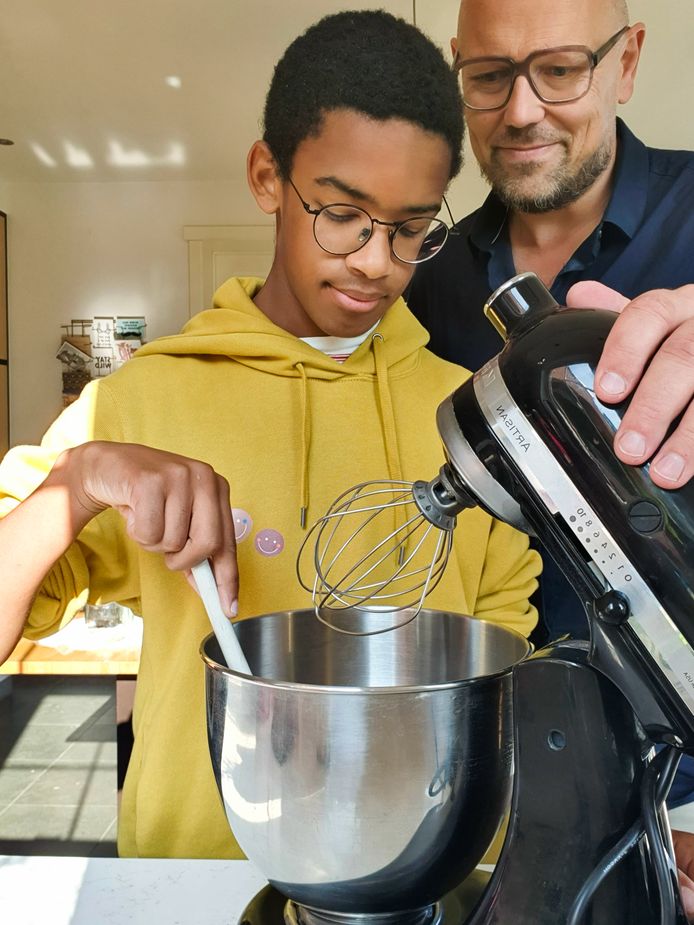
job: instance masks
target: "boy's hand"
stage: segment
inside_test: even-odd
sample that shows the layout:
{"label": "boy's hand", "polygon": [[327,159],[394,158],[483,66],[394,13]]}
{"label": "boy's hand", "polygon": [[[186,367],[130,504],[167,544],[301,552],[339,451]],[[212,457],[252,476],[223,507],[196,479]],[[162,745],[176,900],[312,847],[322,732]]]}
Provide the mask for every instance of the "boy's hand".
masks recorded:
{"label": "boy's hand", "polygon": [[[640,465],[653,457],[649,474],[656,485],[671,489],[681,487],[694,475],[694,284],[671,290],[656,290],[642,294],[630,302],[618,293],[599,283],[586,281],[575,284],[567,295],[567,304],[574,307],[590,307],[610,309],[621,313],[607,340],[596,373],[596,393],[602,401],[613,403],[623,400],[633,392],[633,398],[616,435],[615,452],[622,461],[634,465]],[[682,411],[682,419],[672,434],[663,442],[668,427]]]}
{"label": "boy's hand", "polygon": [[209,558],[217,583],[224,612],[230,617],[235,615],[238,587],[235,539],[228,482],[206,463],[141,445],[95,441],[77,447],[62,454],[47,481],[57,478],[67,482],[73,502],[74,518],[81,526],[102,510],[112,507],[124,517],[128,535],[144,549],[162,554],[169,569],[184,571],[194,587],[190,574],[191,566]]}

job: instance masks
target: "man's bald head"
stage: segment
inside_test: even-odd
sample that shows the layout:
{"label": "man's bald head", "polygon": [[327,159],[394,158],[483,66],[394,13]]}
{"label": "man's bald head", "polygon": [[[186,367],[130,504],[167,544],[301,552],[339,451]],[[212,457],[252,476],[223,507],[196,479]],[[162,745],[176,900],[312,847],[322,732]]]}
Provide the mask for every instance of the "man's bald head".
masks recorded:
{"label": "man's bald head", "polygon": [[[554,21],[561,21],[563,15],[562,6],[567,5],[575,10],[584,5],[582,15],[586,23],[594,23],[600,21],[614,26],[615,30],[629,23],[628,3],[624,0],[576,0],[559,0],[552,4],[553,14],[549,17],[548,26]],[[463,37],[468,15],[473,17],[478,14],[492,19],[505,15],[497,0],[461,0],[459,11],[458,28],[458,42]],[[524,13],[541,15],[540,4],[533,3],[532,0],[515,0],[516,8]]]}
{"label": "man's bald head", "polygon": [[629,23],[629,13],[627,3],[623,0],[613,0],[613,3],[616,19],[625,24]]}
{"label": "man's bald head", "polygon": [[[628,5],[626,0],[608,0],[608,3],[602,3],[602,6],[611,6],[614,14],[617,19],[622,19],[626,23],[629,19]],[[468,0],[461,0],[461,8]]]}

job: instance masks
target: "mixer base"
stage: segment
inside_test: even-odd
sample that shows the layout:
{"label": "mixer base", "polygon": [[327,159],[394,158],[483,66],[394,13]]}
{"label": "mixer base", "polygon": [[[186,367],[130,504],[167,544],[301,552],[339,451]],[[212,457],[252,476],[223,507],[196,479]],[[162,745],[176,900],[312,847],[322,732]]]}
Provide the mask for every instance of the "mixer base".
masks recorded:
{"label": "mixer base", "polygon": [[422,910],[387,914],[379,913],[374,915],[339,913],[303,907],[289,900],[270,884],[256,894],[242,913],[238,925],[397,925],[464,925],[487,885],[490,875],[485,872],[476,870],[459,886],[447,894],[437,903]]}

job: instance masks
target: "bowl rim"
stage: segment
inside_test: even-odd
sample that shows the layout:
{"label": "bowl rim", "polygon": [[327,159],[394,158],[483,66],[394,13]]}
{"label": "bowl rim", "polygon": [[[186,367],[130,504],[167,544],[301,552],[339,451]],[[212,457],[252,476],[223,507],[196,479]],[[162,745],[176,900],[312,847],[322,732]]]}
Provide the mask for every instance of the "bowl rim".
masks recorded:
{"label": "bowl rim", "polygon": [[[535,647],[518,631],[497,623],[468,615],[449,611],[427,609],[422,611],[431,614],[447,614],[490,625],[511,635],[524,644],[525,650],[524,654],[511,664],[494,672],[478,675],[474,677],[431,684],[416,685],[360,686],[310,684],[305,682],[285,681],[242,673],[218,662],[206,653],[205,648],[208,642],[216,637],[213,631],[205,635],[199,644],[199,653],[207,669],[215,673],[222,674],[246,685],[313,694],[375,695],[374,694],[393,696],[417,693],[432,693],[466,687],[475,683],[492,682],[512,673],[515,666],[532,655]],[[279,613],[290,614],[308,612],[311,608],[299,608],[294,610],[272,612],[244,619],[258,619],[275,616]]]}

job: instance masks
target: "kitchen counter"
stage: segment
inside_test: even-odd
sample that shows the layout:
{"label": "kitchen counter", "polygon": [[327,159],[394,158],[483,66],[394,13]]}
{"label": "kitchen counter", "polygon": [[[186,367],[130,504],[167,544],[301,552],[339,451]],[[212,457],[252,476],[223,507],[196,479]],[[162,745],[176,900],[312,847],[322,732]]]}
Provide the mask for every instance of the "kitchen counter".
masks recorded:
{"label": "kitchen counter", "polygon": [[134,617],[127,624],[106,628],[88,627],[83,617],[77,617],[56,634],[37,641],[21,639],[6,661],[0,665],[0,675],[42,674],[111,675],[137,675],[142,636],[142,620]]}
{"label": "kitchen counter", "polygon": [[[236,925],[248,902],[268,882],[251,862],[246,861],[4,856],[0,856],[0,920],[15,925]],[[694,803],[670,812],[672,826],[694,832]]]}
{"label": "kitchen counter", "polygon": [[0,919],[13,925],[235,925],[248,902],[268,882],[249,861],[91,858],[75,857],[36,857],[0,856]]}

